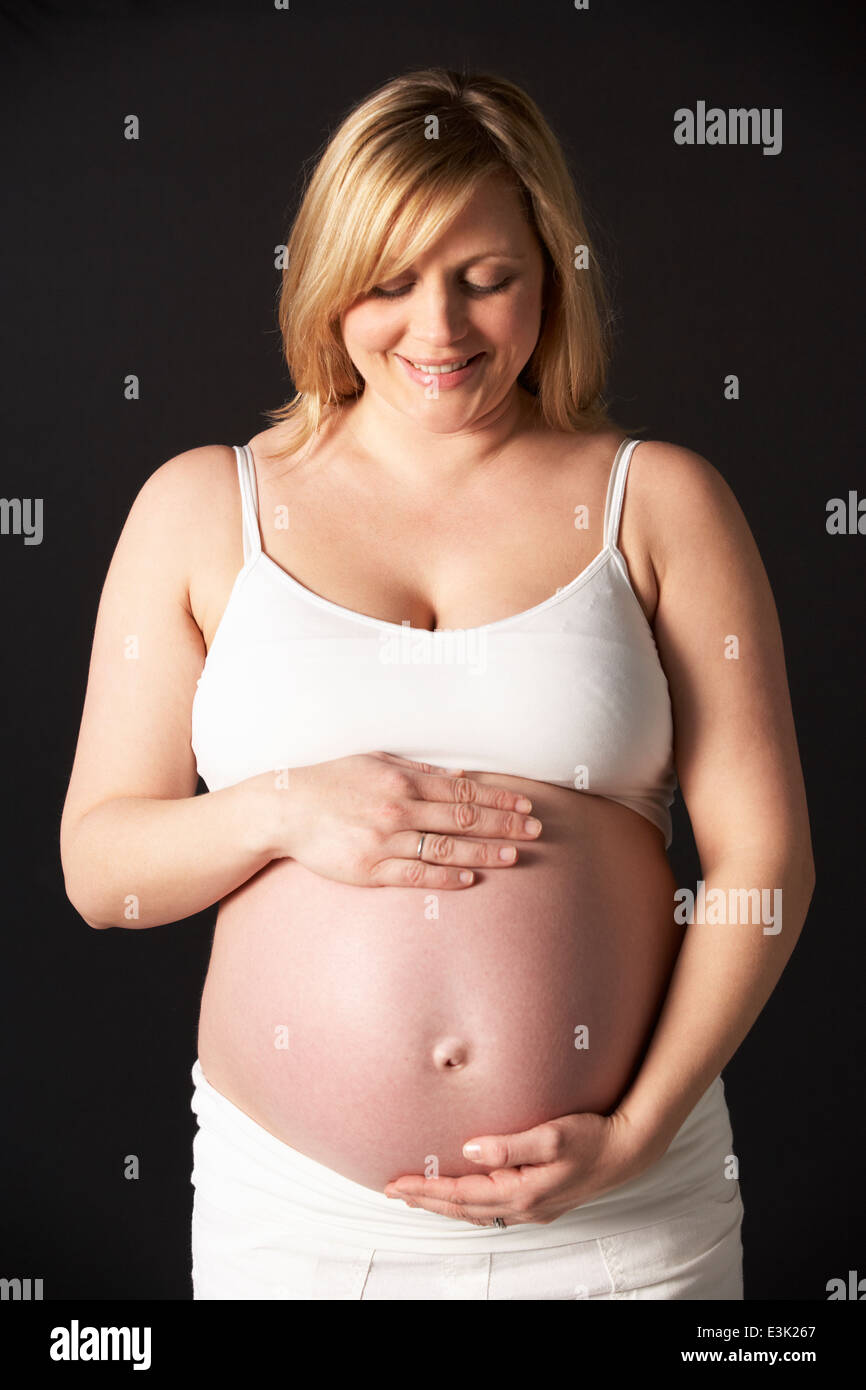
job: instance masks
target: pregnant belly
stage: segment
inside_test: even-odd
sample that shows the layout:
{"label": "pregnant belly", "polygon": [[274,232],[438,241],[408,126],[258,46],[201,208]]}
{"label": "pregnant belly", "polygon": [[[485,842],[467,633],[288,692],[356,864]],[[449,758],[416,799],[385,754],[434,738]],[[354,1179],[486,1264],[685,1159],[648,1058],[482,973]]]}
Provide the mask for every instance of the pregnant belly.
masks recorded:
{"label": "pregnant belly", "polygon": [[681,941],[682,929],[673,922],[673,879],[658,830],[636,813],[600,798],[524,779],[477,773],[476,779],[524,789],[544,827],[539,841],[520,844],[516,866],[479,872],[469,889],[434,892],[418,888],[360,888],[319,877],[294,861],[276,860],[221,903],[202,1003],[197,1053],[211,1085],[283,1142],[353,1180],[375,1189],[404,1174],[437,1170],[447,1177],[488,1170],[464,1159],[461,1145],[474,1136],[521,1131],[562,1114],[613,1109],[629,1084],[649,1040]]}

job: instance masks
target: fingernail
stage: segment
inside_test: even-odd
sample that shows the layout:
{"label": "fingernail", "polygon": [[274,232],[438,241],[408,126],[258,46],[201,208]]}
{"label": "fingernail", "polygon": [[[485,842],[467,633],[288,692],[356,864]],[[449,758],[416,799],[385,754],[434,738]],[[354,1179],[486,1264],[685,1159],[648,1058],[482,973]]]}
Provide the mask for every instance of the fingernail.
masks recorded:
{"label": "fingernail", "polygon": [[531,801],[525,797],[520,797],[516,803],[516,809],[518,812],[525,813],[531,811],[532,807]]}
{"label": "fingernail", "polygon": [[465,1157],[479,1157],[481,1150],[481,1146],[477,1143],[465,1143],[462,1151]]}
{"label": "fingernail", "polygon": [[499,851],[499,859],[506,861],[512,861],[516,858],[517,852],[514,847],[502,847]]}
{"label": "fingernail", "polygon": [[460,872],[459,877],[460,881],[464,883],[471,883],[473,880],[473,872],[466,870]]}
{"label": "fingernail", "polygon": [[524,827],[527,833],[536,833],[540,831],[541,827],[541,822],[537,819],[533,817],[530,817],[525,820]]}

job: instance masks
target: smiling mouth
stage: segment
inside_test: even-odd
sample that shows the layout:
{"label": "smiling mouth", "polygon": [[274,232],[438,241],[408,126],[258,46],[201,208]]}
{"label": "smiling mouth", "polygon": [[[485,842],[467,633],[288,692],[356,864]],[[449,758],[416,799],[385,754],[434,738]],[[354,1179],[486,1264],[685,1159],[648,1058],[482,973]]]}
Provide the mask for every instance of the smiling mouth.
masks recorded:
{"label": "smiling mouth", "polygon": [[410,364],[415,369],[433,375],[446,375],[461,369],[483,354],[477,353],[471,356],[461,359],[456,359],[446,363],[426,363],[405,358],[402,359]]}

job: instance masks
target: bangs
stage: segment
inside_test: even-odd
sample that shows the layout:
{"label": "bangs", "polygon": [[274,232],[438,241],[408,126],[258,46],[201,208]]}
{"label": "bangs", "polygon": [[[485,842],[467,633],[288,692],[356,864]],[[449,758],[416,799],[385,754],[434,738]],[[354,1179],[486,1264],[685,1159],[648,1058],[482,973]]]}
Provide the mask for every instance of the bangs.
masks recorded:
{"label": "bangs", "polygon": [[522,195],[526,192],[516,183],[510,170],[499,162],[488,160],[481,164],[475,163],[461,170],[444,165],[431,176],[429,167],[420,172],[414,168],[406,179],[382,179],[381,170],[377,172],[377,198],[355,197],[355,206],[361,211],[351,235],[351,245],[361,253],[354,257],[349,256],[343,268],[342,289],[354,298],[370,290],[377,282],[398,276],[411,265],[449,229],[465,209],[480,184],[495,173],[507,178]]}

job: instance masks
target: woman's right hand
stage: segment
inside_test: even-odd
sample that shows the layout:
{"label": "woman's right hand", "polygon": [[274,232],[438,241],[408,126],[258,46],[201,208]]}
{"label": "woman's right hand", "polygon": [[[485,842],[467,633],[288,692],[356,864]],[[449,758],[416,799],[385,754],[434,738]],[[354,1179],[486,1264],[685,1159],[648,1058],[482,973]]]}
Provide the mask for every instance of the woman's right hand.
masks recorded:
{"label": "woman's right hand", "polygon": [[[402,886],[454,889],[470,886],[473,868],[507,868],[517,860],[515,841],[535,841],[542,828],[525,829],[532,803],[518,793],[474,780],[462,770],[445,770],[382,751],[341,758],[264,776],[271,779],[276,810],[275,858],[291,857],[314,872],[332,880],[363,886]],[[416,855],[421,834],[426,834],[421,860]]]}

